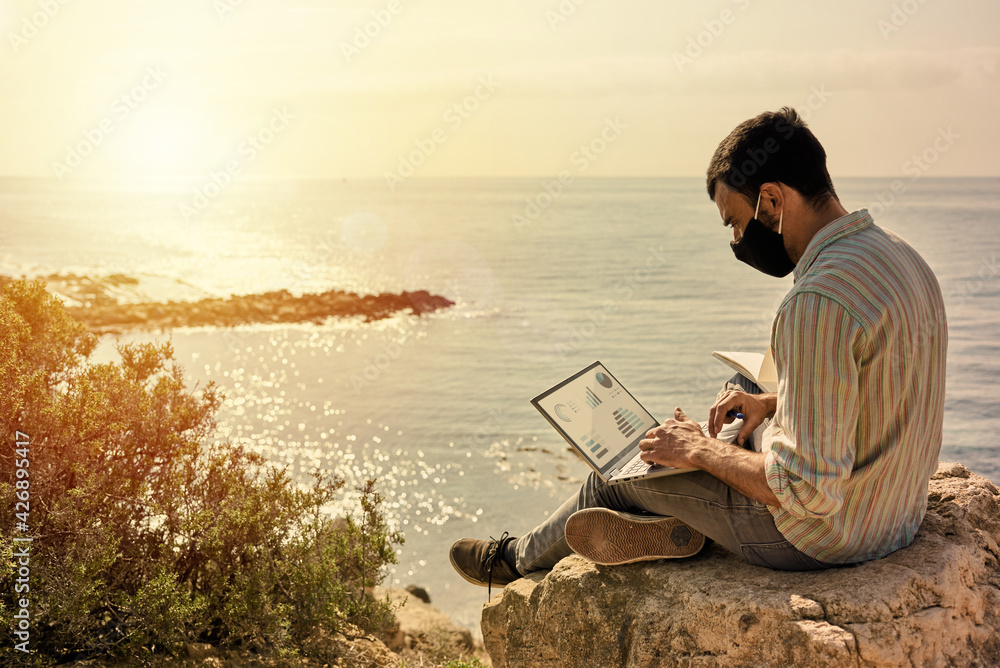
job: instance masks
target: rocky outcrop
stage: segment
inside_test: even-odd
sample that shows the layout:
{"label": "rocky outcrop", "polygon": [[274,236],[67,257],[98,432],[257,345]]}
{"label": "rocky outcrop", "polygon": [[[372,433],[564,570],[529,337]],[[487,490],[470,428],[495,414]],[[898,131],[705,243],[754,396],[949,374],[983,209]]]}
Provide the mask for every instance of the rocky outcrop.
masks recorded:
{"label": "rocky outcrop", "polygon": [[457,624],[431,604],[427,592],[419,587],[411,586],[406,589],[374,589],[375,597],[383,600],[387,595],[394,607],[394,623],[382,633],[382,638],[386,646],[400,657],[402,666],[449,666],[453,665],[490,667],[490,662],[481,641],[474,639],[470,630]]}
{"label": "rocky outcrop", "polygon": [[714,545],[697,557],[681,561],[660,561],[614,567],[597,566],[575,555],[562,560],[552,571],[532,574],[512,584],[485,606],[482,618],[483,637],[494,666],[596,667],[711,666],[768,666],[943,667],[1000,666],[1000,488],[958,464],[941,464],[930,483],[928,512],[913,544],[880,560],[821,572],[788,573],[752,566]]}
{"label": "rocky outcrop", "polygon": [[307,322],[320,323],[330,317],[362,316],[367,321],[382,319],[402,312],[420,315],[453,305],[448,299],[421,291],[360,296],[356,294],[333,290],[323,293],[294,296],[286,290],[260,294],[235,296],[226,299],[212,298],[191,302],[105,304],[67,308],[70,315],[84,323],[95,333],[115,333],[135,329],[165,329],[184,326],[214,326],[227,327],[256,323],[294,323]]}
{"label": "rocky outcrop", "polygon": [[[138,302],[117,300],[113,288],[138,284],[137,279],[117,274],[99,280],[70,274],[44,277],[46,288],[63,299],[69,314],[86,325],[94,334],[117,334],[130,330],[161,330],[186,326],[230,327],[258,323],[321,323],[331,317],[362,317],[367,321],[379,320],[401,313],[420,315],[453,306],[454,302],[442,296],[433,295],[424,290],[364,295],[336,290],[315,294],[296,296],[285,290],[224,298],[204,298],[197,301]],[[0,276],[0,288],[16,279]]]}
{"label": "rocky outcrop", "polygon": [[375,589],[376,598],[388,596],[394,607],[395,622],[384,635],[385,644],[395,652],[411,649],[417,650],[430,645],[441,648],[448,648],[451,656],[470,654],[476,649],[470,630],[454,623],[449,616],[441,612],[427,600],[423,600],[407,590],[397,589]]}

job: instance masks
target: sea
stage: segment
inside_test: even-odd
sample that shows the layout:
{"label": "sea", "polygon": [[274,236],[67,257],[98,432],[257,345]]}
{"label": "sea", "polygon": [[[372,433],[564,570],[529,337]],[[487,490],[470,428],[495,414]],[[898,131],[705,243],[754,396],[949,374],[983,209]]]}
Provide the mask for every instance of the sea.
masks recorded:
{"label": "sea", "polygon": [[[487,592],[462,580],[449,565],[448,548],[457,538],[519,535],[541,521],[578,487],[589,471],[529,402],[533,396],[599,359],[655,417],[668,418],[676,405],[701,421],[730,371],[712,358],[712,351],[765,351],[775,308],[793,283],[757,273],[734,259],[725,230],[700,178],[618,179],[410,179],[390,189],[383,180],[256,179],[222,184],[206,179],[133,182],[102,180],[2,178],[0,182],[0,275],[33,277],[69,273],[96,278],[122,274],[139,282],[119,289],[120,300],[184,300],[282,290],[297,294],[339,289],[365,294],[423,289],[453,299],[455,306],[423,317],[403,313],[384,320],[338,319],[321,324],[257,325],[226,329],[200,327],[102,337],[93,362],[118,360],[118,342],[170,342],[193,392],[212,380],[226,395],[215,440],[247,445],[305,482],[317,467],[346,478],[349,490],[331,513],[357,513],[357,486],[374,477],[391,524],[405,536],[384,585],[425,587],[436,606],[476,633]],[[947,304],[949,340],[943,461],[957,461],[1000,484],[1000,303],[1000,178],[852,178],[835,183],[846,209],[868,208],[879,224],[907,238],[936,272]]]}

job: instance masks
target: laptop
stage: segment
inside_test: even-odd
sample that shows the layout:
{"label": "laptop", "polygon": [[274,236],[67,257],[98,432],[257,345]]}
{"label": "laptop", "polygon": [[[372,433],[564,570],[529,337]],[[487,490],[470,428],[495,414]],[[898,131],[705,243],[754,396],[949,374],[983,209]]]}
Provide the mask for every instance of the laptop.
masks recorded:
{"label": "laptop", "polygon": [[[619,484],[640,479],[665,476],[697,470],[688,468],[683,469],[643,462],[640,456],[639,441],[643,439],[647,431],[661,424],[617,380],[601,362],[597,361],[532,399],[531,402],[584,460],[609,484]],[[738,433],[741,419],[726,426],[725,433],[719,433],[719,439],[733,441]],[[703,432],[707,433],[707,422],[702,424]]]}

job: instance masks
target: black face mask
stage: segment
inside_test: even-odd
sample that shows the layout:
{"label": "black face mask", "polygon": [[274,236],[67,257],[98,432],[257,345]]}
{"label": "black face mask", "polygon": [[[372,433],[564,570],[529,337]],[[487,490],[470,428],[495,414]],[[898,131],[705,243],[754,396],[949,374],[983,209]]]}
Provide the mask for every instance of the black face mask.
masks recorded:
{"label": "black face mask", "polygon": [[781,225],[779,218],[779,232],[768,229],[756,217],[759,210],[760,196],[754,216],[748,223],[739,241],[731,242],[731,247],[737,259],[766,274],[780,278],[786,276],[794,269],[794,265],[787,253],[780,233]]}

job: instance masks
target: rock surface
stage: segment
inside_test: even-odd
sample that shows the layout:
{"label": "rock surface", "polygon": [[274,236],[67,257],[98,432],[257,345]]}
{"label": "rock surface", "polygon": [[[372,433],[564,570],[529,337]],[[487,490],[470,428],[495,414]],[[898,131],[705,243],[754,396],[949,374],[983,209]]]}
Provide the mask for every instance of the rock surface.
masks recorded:
{"label": "rock surface", "polygon": [[575,555],[562,560],[552,571],[535,573],[510,585],[484,607],[482,621],[483,638],[495,666],[595,667],[712,666],[772,666],[943,667],[1000,666],[1000,488],[958,464],[941,464],[930,482],[928,512],[913,544],[880,560],[821,572],[788,573],[752,566],[715,545],[690,560],[649,562],[617,567],[597,566]]}
{"label": "rock surface", "polygon": [[429,643],[455,648],[455,655],[465,652],[472,652],[475,648],[471,631],[454,623],[449,616],[441,612],[434,606],[403,589],[375,589],[376,598],[381,598],[387,595],[395,608],[394,613],[396,622],[384,637],[385,643],[391,650],[398,652],[405,649],[416,649]]}
{"label": "rock surface", "polygon": [[220,326],[227,327],[256,323],[293,323],[306,322],[321,323],[329,317],[363,316],[366,321],[378,320],[402,312],[420,315],[453,305],[448,299],[421,291],[360,296],[356,294],[334,290],[319,294],[292,295],[286,290],[260,294],[236,296],[225,299],[204,299],[194,302],[141,303],[135,304],[105,304],[68,308],[70,315],[86,324],[91,331],[98,334],[117,333],[134,329],[165,329],[184,326]]}
{"label": "rock surface", "polygon": [[157,654],[145,659],[121,660],[106,658],[95,658],[58,664],[63,668],[133,668],[139,664],[148,668],[398,668],[404,664],[403,658],[389,650],[381,640],[350,625],[333,634],[319,633],[307,643],[312,653],[323,658],[307,657],[283,657],[272,654],[263,655],[245,649],[216,647],[206,643],[187,643],[177,656]]}
{"label": "rock surface", "polygon": [[[221,298],[204,298],[197,301],[138,302],[120,301],[115,289],[136,284],[136,279],[118,274],[99,280],[70,274],[49,276],[43,279],[48,290],[62,298],[69,314],[86,325],[94,334],[118,334],[132,330],[164,330],[176,327],[191,326],[231,327],[257,323],[321,323],[332,317],[362,317],[367,321],[383,319],[401,313],[424,314],[455,305],[451,300],[422,290],[366,295],[334,290],[318,294],[293,295],[286,290]],[[0,288],[16,279],[0,275]]]}

